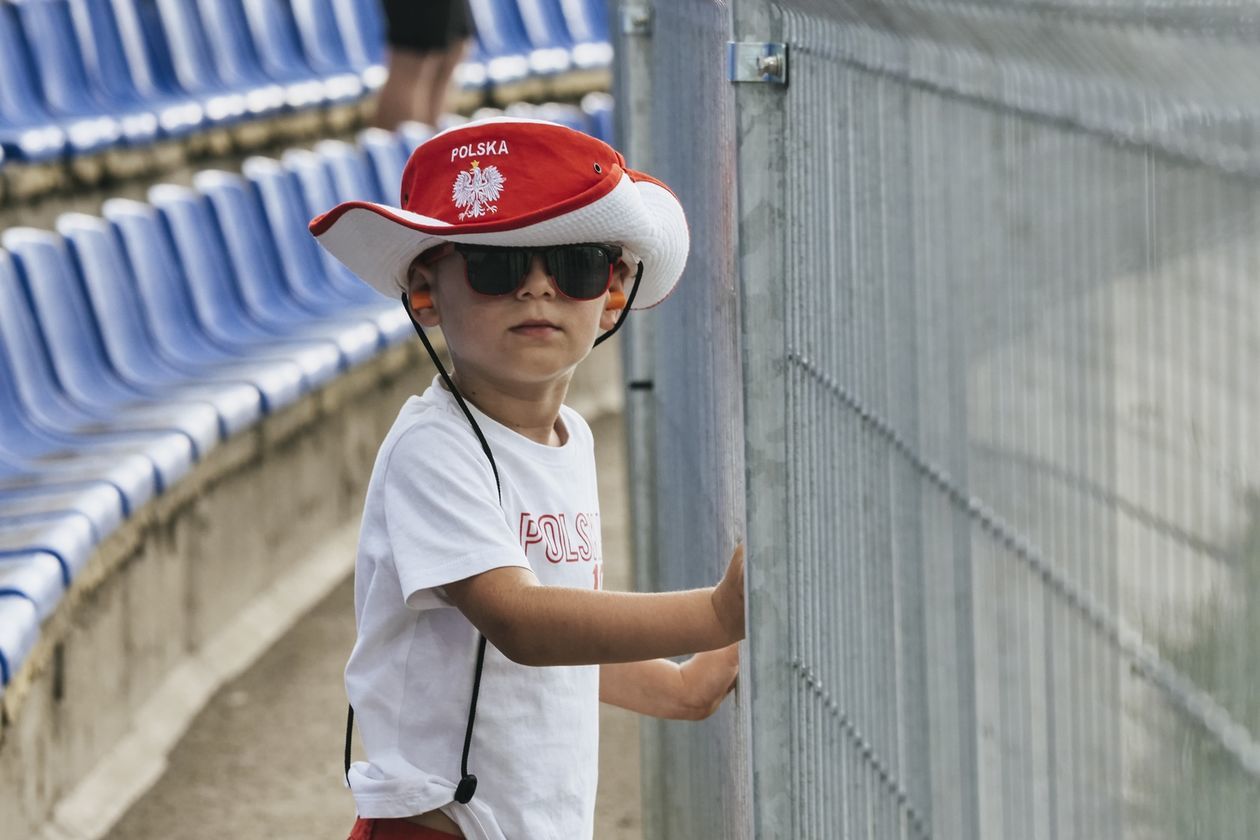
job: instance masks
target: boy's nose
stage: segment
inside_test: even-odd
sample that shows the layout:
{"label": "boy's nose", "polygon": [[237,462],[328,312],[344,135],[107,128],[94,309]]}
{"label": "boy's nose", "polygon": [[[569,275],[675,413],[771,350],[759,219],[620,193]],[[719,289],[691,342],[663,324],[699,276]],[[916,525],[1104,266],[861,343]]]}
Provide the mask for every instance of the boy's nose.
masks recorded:
{"label": "boy's nose", "polygon": [[546,264],[541,254],[532,254],[529,268],[518,289],[517,296],[555,296],[556,290],[546,268]]}

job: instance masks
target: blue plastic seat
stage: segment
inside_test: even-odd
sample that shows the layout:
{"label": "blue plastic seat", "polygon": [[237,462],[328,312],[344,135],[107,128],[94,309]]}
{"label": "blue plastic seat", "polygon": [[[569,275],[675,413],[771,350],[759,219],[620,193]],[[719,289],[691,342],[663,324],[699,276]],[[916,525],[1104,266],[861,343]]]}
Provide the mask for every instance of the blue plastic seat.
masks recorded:
{"label": "blue plastic seat", "polygon": [[339,33],[350,66],[359,72],[369,90],[379,89],[383,84],[387,73],[384,56],[385,46],[385,27],[382,10],[377,0],[329,0],[332,22]]}
{"label": "blue plastic seat", "polygon": [[55,373],[70,400],[102,419],[144,419],[181,433],[192,444],[194,457],[200,460],[216,446],[226,428],[233,428],[244,420],[240,416],[221,414],[212,403],[202,400],[175,401],[161,398],[156,390],[149,392],[123,381],[109,364],[99,332],[74,279],[74,267],[61,238],[50,232],[27,228],[12,228],[3,233],[3,242],[12,257]]}
{"label": "blue plastic seat", "polygon": [[46,483],[22,489],[0,489],[0,517],[25,517],[52,514],[79,513],[89,521],[94,542],[98,542],[119,527],[125,517],[121,497],[115,488],[102,482],[91,482],[52,484]]}
{"label": "blue plastic seat", "polygon": [[308,66],[315,72],[331,80],[349,76],[355,78],[362,88],[372,90],[379,88],[385,77],[384,67],[362,58],[368,64],[357,64],[351,60],[342,37],[331,0],[291,0],[289,6],[298,38]]}
{"label": "blue plastic seat", "polygon": [[209,370],[240,376],[258,386],[265,396],[269,411],[289,403],[336,374],[337,353],[318,346],[313,352],[296,351],[289,345],[238,344],[215,341],[200,321],[168,231],[155,207],[147,203],[125,199],[110,199],[103,207],[104,216],[111,223],[127,256],[130,270],[119,282],[128,287],[138,300],[159,352],[176,367],[193,375]]}
{"label": "blue plastic seat", "polygon": [[306,210],[300,187],[294,174],[273,160],[259,157],[246,160],[243,172],[258,191],[278,257],[279,268],[293,295],[309,307],[329,315],[343,313],[368,320],[379,330],[388,345],[407,339],[411,331],[410,321],[400,303],[386,300],[361,283],[354,290],[337,285],[328,275],[326,262],[321,257],[323,250],[309,232],[306,224],[311,216]]}
{"label": "blue plastic seat", "polygon": [[311,85],[321,100],[330,103],[350,102],[364,95],[364,86],[359,75],[344,68],[329,72],[318,72],[309,65],[303,55],[299,36],[291,7],[286,3],[269,0],[243,0],[249,27],[264,70],[272,79],[292,85]]}
{"label": "blue plastic seat", "polygon": [[[215,21],[213,42],[195,0],[134,0],[140,7],[155,1],[162,32],[166,37],[175,78],[184,91],[203,96],[236,96],[249,117],[264,117],[276,115],[285,107],[285,91],[280,85],[254,77],[238,62],[239,56],[232,48],[248,38],[247,32],[228,33],[226,23]],[[206,105],[208,114],[215,105],[212,100]],[[226,8],[211,4],[201,8]]]}
{"label": "blue plastic seat", "polygon": [[608,14],[605,0],[558,0],[563,17],[574,46],[572,52],[575,63],[582,68],[593,68],[609,66],[614,52],[609,39]]}
{"label": "blue plastic seat", "polygon": [[167,4],[181,9],[180,15],[194,26],[199,14],[218,76],[229,88],[246,92],[247,100],[266,104],[267,111],[298,110],[320,105],[324,102],[323,87],[316,81],[308,79],[301,83],[282,84],[267,74],[258,53],[240,0],[164,0]]}
{"label": "blue plastic seat", "polygon": [[398,126],[398,134],[404,146],[404,150],[408,156],[420,145],[430,139],[436,132],[435,128],[424,123],[416,121],[405,121]]}
{"label": "blue plastic seat", "polygon": [[345,363],[336,342],[325,338],[304,336],[261,323],[246,305],[234,280],[226,242],[206,197],[186,187],[164,184],[149,189],[149,200],[159,211],[169,231],[197,319],[211,337],[224,347],[275,352],[281,348],[301,366],[310,384],[319,385],[333,378]]}
{"label": "blue plastic seat", "polygon": [[525,34],[531,47],[530,60],[532,71],[544,74],[569,71],[574,65],[573,42],[557,0],[508,0],[508,4],[516,7]]}
{"label": "blue plastic seat", "polygon": [[164,378],[151,381],[131,376],[135,370],[119,371],[99,322],[85,299],[78,266],[65,242],[53,233],[17,227],[4,233],[4,240],[24,276],[28,296],[60,378],[72,398],[110,411],[140,403],[150,412],[161,414],[191,437],[200,459],[220,441],[252,425],[261,414],[261,397],[255,388],[241,384],[193,383]]}
{"label": "blue plastic seat", "polygon": [[[0,556],[0,601],[15,598],[23,599],[34,605],[37,619],[41,622],[50,616],[64,594],[66,585],[63,576],[63,568],[56,555],[39,550]],[[0,610],[0,622],[4,613]],[[0,631],[1,639],[4,631]]]}
{"label": "blue plastic seat", "polygon": [[76,513],[14,517],[0,516],[0,563],[4,557],[39,551],[49,553],[58,560],[62,583],[67,587],[85,564],[95,544],[90,521],[84,515]]}
{"label": "blue plastic seat", "polygon": [[603,92],[592,92],[585,95],[581,100],[580,107],[586,115],[591,134],[606,143],[613,145],[615,139],[614,122],[614,103],[611,95]]}
{"label": "blue plastic seat", "polygon": [[[268,395],[254,382],[242,379],[239,374],[223,374],[204,366],[195,379],[187,372],[169,363],[157,345],[145,319],[144,307],[132,288],[124,279],[131,271],[127,258],[108,223],[99,218],[82,214],[65,214],[57,219],[57,229],[67,241],[76,260],[86,296],[100,330],[103,345],[113,367],[124,380],[143,388],[159,387],[173,396],[200,396],[244,424],[257,420],[262,410],[271,409]],[[278,395],[290,403],[296,394],[298,379]]]}
{"label": "blue plastic seat", "polygon": [[[308,149],[290,149],[283,154],[282,165],[295,176],[302,196],[305,215],[308,220],[331,208],[340,201],[326,159]],[[319,253],[325,268],[325,276],[343,298],[367,302],[380,302],[384,297],[359,279],[325,249],[320,248]]]}
{"label": "blue plastic seat", "polygon": [[110,0],[133,81],[143,97],[152,101],[161,96],[165,101],[190,102],[200,110],[204,122],[214,126],[229,126],[249,115],[244,94],[227,90],[216,80],[198,78],[193,70],[201,64],[194,62],[191,70],[183,61],[188,87],[177,72],[172,43],[168,39],[166,24],[157,0]]}
{"label": "blue plastic seat", "polygon": [[[68,148],[69,139],[64,128],[47,113],[37,81],[32,57],[18,21],[16,8],[8,3],[0,3],[0,145],[7,159],[25,163],[41,163],[60,158]],[[93,151],[104,146],[111,139],[90,137],[88,132],[81,131],[76,134],[76,151]]]}
{"label": "blue plastic seat", "polygon": [[281,334],[321,338],[335,342],[346,366],[358,364],[372,357],[385,343],[383,336],[370,320],[354,317],[338,317],[321,308],[294,297],[286,284],[266,219],[253,186],[239,175],[220,171],[202,171],[194,177],[195,186],[208,198],[227,247],[227,266],[248,309],[259,322]]}
{"label": "blue plastic seat", "polygon": [[390,204],[395,204],[400,193],[402,175],[411,149],[406,147],[401,135],[378,128],[369,128],[359,132],[356,138],[360,149],[366,154],[375,186],[374,195],[379,197],[375,200]]}
{"label": "blue plastic seat", "polygon": [[0,463],[0,486],[25,487],[33,484],[20,473],[38,473],[65,480],[107,479],[125,496],[131,511],[189,471],[195,452],[190,437],[168,424],[166,416],[138,406],[111,412],[75,403],[62,389],[14,266],[5,253],[0,251]]}
{"label": "blue plastic seat", "polygon": [[129,57],[123,38],[118,17],[109,0],[69,0],[79,47],[91,81],[98,92],[98,98],[110,112],[117,113],[145,110],[154,115],[160,135],[164,137],[183,137],[203,127],[206,121],[203,107],[188,96],[163,92],[153,83],[151,64],[146,51],[138,50],[135,56]]}
{"label": "blue plastic seat", "polygon": [[0,693],[9,684],[33,648],[40,629],[40,622],[36,606],[26,597],[0,597]]}
{"label": "blue plastic seat", "polygon": [[521,82],[533,74],[538,74],[543,71],[531,65],[530,56],[533,50],[527,39],[517,8],[508,0],[469,0],[469,7],[475,23],[477,38],[484,60],[488,84],[495,86],[505,86]]}
{"label": "blue plastic seat", "polygon": [[554,102],[548,102],[534,106],[533,118],[554,122],[584,133],[590,133],[590,126],[586,115],[581,108],[573,104]]}
{"label": "blue plastic seat", "polygon": [[46,105],[53,114],[64,119],[75,120],[77,125],[90,125],[103,136],[115,138],[110,142],[136,146],[150,145],[158,135],[158,119],[152,111],[115,103],[108,109],[94,97],[94,88],[83,60],[83,54],[76,38],[68,0],[16,0],[15,5],[38,71]]}

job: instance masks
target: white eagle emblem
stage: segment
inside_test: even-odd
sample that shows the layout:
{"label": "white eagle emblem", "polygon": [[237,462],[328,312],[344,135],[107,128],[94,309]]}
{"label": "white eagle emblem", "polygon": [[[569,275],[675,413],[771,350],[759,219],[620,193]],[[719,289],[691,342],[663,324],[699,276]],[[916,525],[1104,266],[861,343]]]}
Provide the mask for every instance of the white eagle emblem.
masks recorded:
{"label": "white eagle emblem", "polygon": [[458,217],[460,221],[497,212],[497,205],[493,203],[500,198],[506,178],[494,164],[481,169],[479,161],[473,160],[469,171],[461,171],[454,182],[452,196],[455,206],[463,210]]}

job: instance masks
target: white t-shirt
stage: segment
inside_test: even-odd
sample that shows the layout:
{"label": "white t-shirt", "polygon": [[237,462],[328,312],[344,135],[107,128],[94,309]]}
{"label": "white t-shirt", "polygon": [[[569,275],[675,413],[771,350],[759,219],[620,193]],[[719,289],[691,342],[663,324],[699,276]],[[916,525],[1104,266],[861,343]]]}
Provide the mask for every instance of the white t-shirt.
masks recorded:
{"label": "white t-shirt", "polygon": [[348,777],[360,817],[402,817],[440,808],[475,840],[572,840],[592,837],[598,761],[598,666],[528,667],[513,663],[488,644],[468,767],[478,778],[477,794],[466,806],[454,802],[476,661],[477,630],[445,597],[442,585],[498,567],[517,565],[531,568],[543,584],[595,589],[601,587],[602,553],[593,441],[589,427],[577,412],[563,405],[559,416],[568,437],[558,448],[539,444],[496,422],[468,404],[494,453],[502,486],[501,506],[490,464],[455,398],[436,379],[421,397],[409,397],[379,451],[366,495],[355,573],[357,639],[345,670],[346,688],[368,759],[353,763]]}

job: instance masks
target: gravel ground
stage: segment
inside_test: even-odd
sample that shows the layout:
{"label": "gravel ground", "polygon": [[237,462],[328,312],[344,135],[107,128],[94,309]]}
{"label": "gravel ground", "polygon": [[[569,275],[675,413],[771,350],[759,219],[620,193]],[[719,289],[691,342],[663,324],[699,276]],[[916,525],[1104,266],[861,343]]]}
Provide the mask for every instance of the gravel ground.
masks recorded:
{"label": "gravel ground", "polygon": [[[109,835],[107,840],[219,840],[226,837],[260,837],[344,840],[355,818],[353,802],[341,781],[346,704],[341,674],[354,638],[352,579],[345,580],[240,677],[219,691],[170,755],[169,769],[160,781],[132,807]],[[638,721],[634,714],[604,706],[601,715],[601,761],[595,837],[601,840],[641,840]],[[629,589],[632,583],[624,431],[620,415],[595,421],[607,589]]]}

